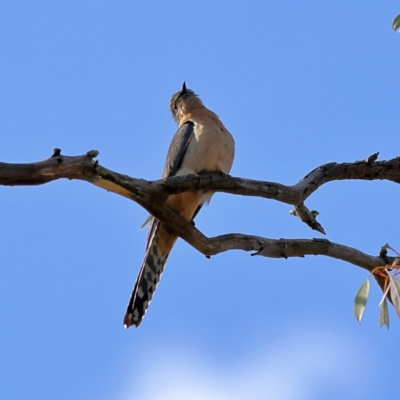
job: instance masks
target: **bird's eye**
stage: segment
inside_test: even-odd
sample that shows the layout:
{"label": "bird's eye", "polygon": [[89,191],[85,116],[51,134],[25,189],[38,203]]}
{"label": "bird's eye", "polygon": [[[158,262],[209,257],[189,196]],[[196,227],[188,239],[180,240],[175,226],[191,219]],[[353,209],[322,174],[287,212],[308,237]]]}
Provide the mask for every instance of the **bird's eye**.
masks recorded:
{"label": "bird's eye", "polygon": [[177,105],[176,101],[173,105],[174,110],[177,111],[177,107],[178,109]]}

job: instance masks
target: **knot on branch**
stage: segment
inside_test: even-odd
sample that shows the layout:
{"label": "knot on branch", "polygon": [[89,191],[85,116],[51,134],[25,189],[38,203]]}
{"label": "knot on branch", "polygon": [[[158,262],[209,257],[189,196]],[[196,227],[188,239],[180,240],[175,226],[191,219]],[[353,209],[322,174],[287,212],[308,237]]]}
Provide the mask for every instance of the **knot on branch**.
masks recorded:
{"label": "knot on branch", "polygon": [[56,157],[61,156],[61,149],[57,148],[54,148],[53,151],[53,153],[51,157]]}
{"label": "knot on branch", "polygon": [[97,157],[100,154],[99,151],[95,150],[91,150],[86,153],[86,154],[88,157],[92,159]]}
{"label": "knot on branch", "polygon": [[365,165],[366,163],[367,165],[372,167],[374,163],[377,159],[379,154],[379,152],[377,152],[373,154],[366,159],[364,161]]}

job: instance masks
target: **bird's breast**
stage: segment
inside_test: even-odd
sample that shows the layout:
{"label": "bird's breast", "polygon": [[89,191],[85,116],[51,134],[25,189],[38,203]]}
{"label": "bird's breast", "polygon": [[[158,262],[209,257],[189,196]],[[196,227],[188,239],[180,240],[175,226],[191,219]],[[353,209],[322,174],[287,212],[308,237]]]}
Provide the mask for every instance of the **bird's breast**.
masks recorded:
{"label": "bird's breast", "polygon": [[198,173],[202,171],[221,171],[228,174],[232,166],[234,155],[234,141],[230,133],[225,129],[221,123],[207,121],[194,121],[194,133],[189,144],[178,175],[184,175],[194,173]]}

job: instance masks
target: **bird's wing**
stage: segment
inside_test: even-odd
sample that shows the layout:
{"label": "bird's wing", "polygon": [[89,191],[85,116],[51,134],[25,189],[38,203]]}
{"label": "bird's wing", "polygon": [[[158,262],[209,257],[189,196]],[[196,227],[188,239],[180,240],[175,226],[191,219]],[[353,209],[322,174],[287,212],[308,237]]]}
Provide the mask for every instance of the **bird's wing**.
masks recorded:
{"label": "bird's wing", "polygon": [[[194,124],[192,121],[188,121],[179,127],[172,140],[167,154],[167,158],[165,164],[162,176],[162,178],[170,177],[175,175],[178,171],[181,165],[187,150],[188,146],[193,135],[194,129]],[[143,228],[148,224],[152,223],[153,217],[152,215],[149,215],[139,229]]]}
{"label": "bird's wing", "polygon": [[188,147],[191,140],[194,134],[194,123],[191,121],[186,121],[183,125],[179,127],[172,140],[168,151],[163,173],[162,176],[164,178],[174,176],[178,171],[181,166]]}

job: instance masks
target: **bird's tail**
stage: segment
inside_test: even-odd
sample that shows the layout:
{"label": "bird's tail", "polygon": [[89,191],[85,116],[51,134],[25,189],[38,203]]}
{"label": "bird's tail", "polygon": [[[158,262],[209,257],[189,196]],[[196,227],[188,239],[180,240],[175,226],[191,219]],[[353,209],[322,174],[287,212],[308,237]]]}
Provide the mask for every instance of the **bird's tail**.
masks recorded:
{"label": "bird's tail", "polygon": [[125,328],[132,326],[138,327],[144,317],[162,273],[169,254],[178,236],[173,233],[164,225],[154,218],[149,233],[145,257],[131,295],[127,308],[123,323]]}

